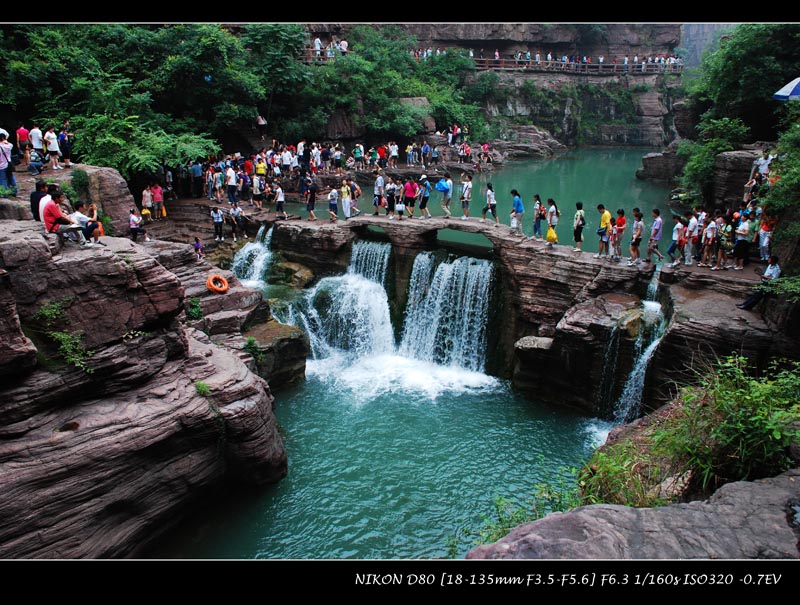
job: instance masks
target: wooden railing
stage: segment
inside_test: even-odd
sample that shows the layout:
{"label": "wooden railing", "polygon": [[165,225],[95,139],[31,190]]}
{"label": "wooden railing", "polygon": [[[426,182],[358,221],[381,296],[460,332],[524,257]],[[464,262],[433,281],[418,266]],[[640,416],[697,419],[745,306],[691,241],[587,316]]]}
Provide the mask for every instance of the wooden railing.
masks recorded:
{"label": "wooden railing", "polygon": [[[598,63],[565,63],[561,61],[548,61],[542,60],[538,62],[533,58],[529,61],[525,59],[501,58],[496,60],[489,58],[473,58],[477,70],[552,72],[579,74],[594,74],[611,75],[616,74],[641,75],[663,73],[678,73],[682,71],[683,65],[679,63],[630,63],[626,66],[621,62],[614,64],[610,62]],[[336,50],[334,56],[328,56],[327,50],[323,48],[318,54],[314,47],[304,49],[300,60],[307,64],[324,64],[342,55]]]}
{"label": "wooden railing", "polygon": [[587,74],[619,74],[638,75],[664,73],[676,73],[682,71],[683,65],[679,63],[630,63],[626,66],[620,62],[616,64],[607,62],[601,63],[573,63],[558,61],[540,61],[521,59],[487,59],[473,58],[477,70],[512,70],[546,72],[578,73]]}

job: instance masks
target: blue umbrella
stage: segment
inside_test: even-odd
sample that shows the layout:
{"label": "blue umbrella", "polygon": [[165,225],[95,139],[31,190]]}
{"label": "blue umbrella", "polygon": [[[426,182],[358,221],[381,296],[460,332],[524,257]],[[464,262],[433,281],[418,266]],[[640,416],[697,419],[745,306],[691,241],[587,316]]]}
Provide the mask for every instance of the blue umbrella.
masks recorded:
{"label": "blue umbrella", "polygon": [[800,99],[800,76],[787,84],[774,94],[773,97],[778,100],[785,101],[797,99]]}

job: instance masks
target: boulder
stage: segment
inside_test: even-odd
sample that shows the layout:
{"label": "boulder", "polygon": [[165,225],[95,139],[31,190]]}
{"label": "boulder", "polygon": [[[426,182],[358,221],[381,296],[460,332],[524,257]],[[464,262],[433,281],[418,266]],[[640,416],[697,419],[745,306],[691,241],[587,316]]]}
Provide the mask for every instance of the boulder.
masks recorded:
{"label": "boulder", "polygon": [[8,199],[0,199],[0,220],[33,220],[33,216],[31,212],[29,203],[27,203],[20,197],[14,200]]}
{"label": "boulder", "polygon": [[120,341],[127,332],[168,324],[182,309],[183,289],[177,277],[162,267],[138,245],[122,238],[103,238],[107,246],[85,249],[73,244],[66,245],[57,256],[52,256],[47,240],[41,233],[41,224],[30,221],[2,221],[0,225],[0,258],[6,266],[22,323],[36,323],[34,316],[44,304],[60,301],[68,316],[68,331],[79,331],[84,334],[86,346],[92,348]]}
{"label": "boulder", "polygon": [[355,235],[348,229],[342,229],[335,225],[319,222],[315,224],[290,222],[276,222],[271,244],[275,250],[279,250],[285,259],[302,264],[310,268],[317,277],[343,273],[349,264],[350,252]]}
{"label": "boulder", "polygon": [[468,553],[467,559],[800,559],[800,549],[787,510],[800,499],[800,469],[794,469],[777,477],[753,482],[738,482],[725,485],[706,501],[671,505],[666,507],[637,509],[616,505],[596,505],[580,507],[565,513],[553,513],[537,521],[519,526],[505,537],[494,543],[477,547]]}
{"label": "boulder", "polygon": [[683,168],[687,162],[686,158],[677,154],[677,146],[673,143],[661,153],[649,153],[642,157],[642,168],[636,170],[636,176],[638,179],[660,181],[671,183],[682,173]]}
{"label": "boulder", "polygon": [[552,338],[526,336],[515,343],[514,387],[533,397],[558,401],[571,406],[581,408],[595,415],[607,416],[624,383],[625,375],[616,368],[630,367],[634,339],[638,328],[639,299],[637,295],[609,293],[579,303],[569,308],[556,326]]}
{"label": "boulder", "polygon": [[739,150],[720,153],[716,156],[714,172],[714,201],[716,206],[724,208],[729,207],[738,208],[744,196],[744,187],[750,177],[754,160],[761,156],[756,150]]}
{"label": "boulder", "polygon": [[280,323],[275,319],[252,327],[243,334],[243,338],[253,337],[256,341],[261,355],[259,359],[254,360],[257,373],[267,380],[272,390],[276,391],[298,383],[304,380],[306,360],[312,354],[308,337],[300,328]]}

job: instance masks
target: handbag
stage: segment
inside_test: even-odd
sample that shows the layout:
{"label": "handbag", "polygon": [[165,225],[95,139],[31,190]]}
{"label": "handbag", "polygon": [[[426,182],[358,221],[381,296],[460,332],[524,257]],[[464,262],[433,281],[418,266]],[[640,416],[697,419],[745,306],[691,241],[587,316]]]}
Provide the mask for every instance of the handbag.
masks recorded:
{"label": "handbag", "polygon": [[386,208],[388,204],[385,196],[381,196],[380,199],[379,203],[381,207]]}
{"label": "handbag", "polygon": [[602,236],[603,236],[607,234],[607,230],[605,227],[601,227],[596,230],[597,235]]}
{"label": "handbag", "polygon": [[516,217],[512,217],[510,222],[511,224],[510,225],[512,229],[516,229],[518,226],[518,220]]}
{"label": "handbag", "polygon": [[551,225],[548,229],[546,236],[546,241],[552,243],[556,243],[558,240],[557,235],[553,227]]}
{"label": "handbag", "polygon": [[8,163],[7,166],[6,170],[7,174],[13,173],[15,172],[15,168],[13,163],[10,158],[7,152],[3,151],[3,154],[6,158]]}

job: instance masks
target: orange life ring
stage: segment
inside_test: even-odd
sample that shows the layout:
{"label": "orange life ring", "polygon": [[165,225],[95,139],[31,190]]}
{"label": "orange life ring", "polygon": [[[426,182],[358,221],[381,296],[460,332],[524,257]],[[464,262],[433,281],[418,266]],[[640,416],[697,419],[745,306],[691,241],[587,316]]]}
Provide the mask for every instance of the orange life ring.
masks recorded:
{"label": "orange life ring", "polygon": [[219,294],[223,294],[227,292],[229,288],[229,284],[227,280],[222,276],[218,274],[213,274],[207,279],[206,284],[207,287],[211,292]]}

